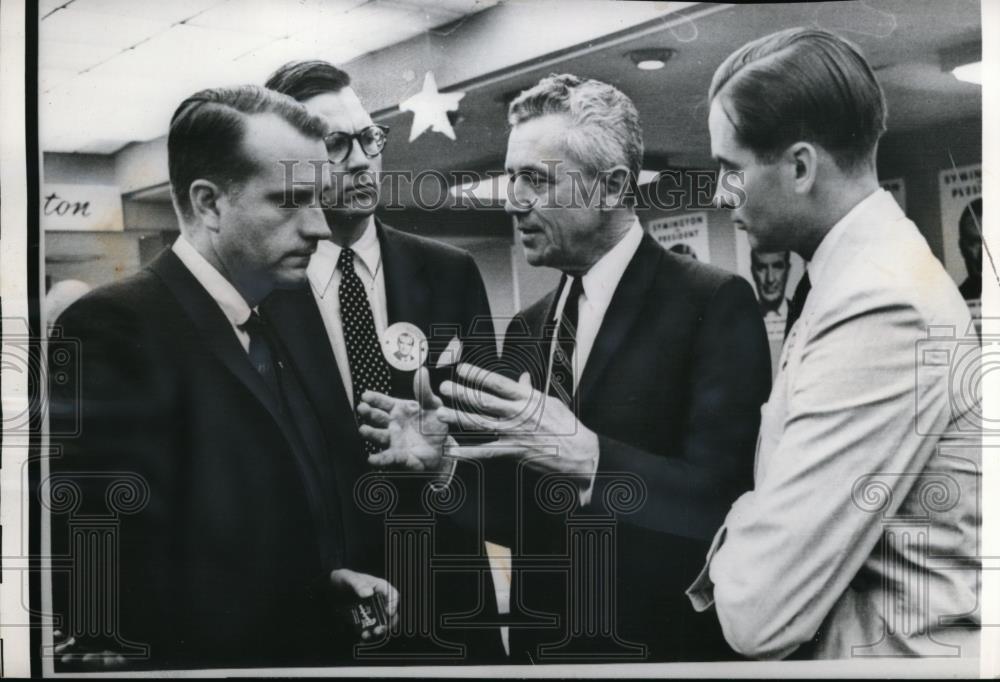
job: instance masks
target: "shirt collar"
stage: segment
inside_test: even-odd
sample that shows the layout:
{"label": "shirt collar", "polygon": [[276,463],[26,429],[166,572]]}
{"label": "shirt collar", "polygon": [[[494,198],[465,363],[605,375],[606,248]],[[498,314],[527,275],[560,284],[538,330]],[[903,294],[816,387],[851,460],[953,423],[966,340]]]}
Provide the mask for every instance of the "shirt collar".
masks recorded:
{"label": "shirt collar", "polygon": [[250,316],[252,310],[243,297],[229,281],[207,260],[202,256],[185,236],[181,235],[175,241],[172,249],[175,254],[218,305],[226,317],[234,327],[238,327],[246,322]]}
{"label": "shirt collar", "polygon": [[582,278],[583,291],[589,303],[606,307],[614,293],[627,267],[638,249],[644,233],[637,217],[633,222],[619,242],[595,263]]}
{"label": "shirt collar", "polygon": [[838,244],[847,233],[853,231],[855,227],[880,222],[884,219],[895,218],[901,211],[890,193],[880,187],[858,203],[833,226],[825,236],[817,248],[812,258],[807,265],[811,284],[815,286],[820,279]]}
{"label": "shirt collar", "polygon": [[[325,297],[335,274],[342,247],[329,240],[318,241],[316,252],[312,255],[307,270],[307,276],[313,289],[321,298]],[[359,239],[350,246],[368,272],[369,276],[374,277],[377,271],[381,254],[379,241],[376,229],[374,216],[370,216],[363,232]]]}

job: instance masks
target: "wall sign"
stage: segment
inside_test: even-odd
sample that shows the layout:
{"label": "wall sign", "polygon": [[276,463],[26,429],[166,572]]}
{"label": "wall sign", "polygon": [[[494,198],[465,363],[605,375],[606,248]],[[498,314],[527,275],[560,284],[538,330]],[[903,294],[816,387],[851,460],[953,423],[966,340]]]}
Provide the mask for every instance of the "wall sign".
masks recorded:
{"label": "wall sign", "polygon": [[649,223],[649,233],[662,247],[669,251],[694,258],[702,262],[710,262],[707,212],[698,212],[657,219]]}
{"label": "wall sign", "polygon": [[46,183],[42,185],[41,198],[41,226],[47,231],[124,231],[121,195],[118,187],[109,185],[55,184]]}

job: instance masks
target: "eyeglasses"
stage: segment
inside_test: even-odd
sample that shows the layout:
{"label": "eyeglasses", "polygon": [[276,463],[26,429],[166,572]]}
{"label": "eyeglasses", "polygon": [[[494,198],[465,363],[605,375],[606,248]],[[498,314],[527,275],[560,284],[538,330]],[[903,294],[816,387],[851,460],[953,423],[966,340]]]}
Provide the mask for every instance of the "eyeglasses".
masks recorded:
{"label": "eyeglasses", "polygon": [[353,146],[353,140],[357,140],[363,153],[369,158],[373,158],[381,153],[386,144],[389,130],[387,126],[376,124],[363,129],[356,133],[350,133],[339,131],[332,132],[325,136],[324,140],[330,161],[337,163],[343,162],[349,157]]}

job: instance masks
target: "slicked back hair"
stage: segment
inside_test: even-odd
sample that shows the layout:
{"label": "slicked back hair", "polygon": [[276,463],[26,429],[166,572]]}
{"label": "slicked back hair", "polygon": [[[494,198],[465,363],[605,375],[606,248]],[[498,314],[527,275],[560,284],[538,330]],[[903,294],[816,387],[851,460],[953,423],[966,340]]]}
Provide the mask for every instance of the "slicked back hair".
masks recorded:
{"label": "slicked back hair", "polygon": [[291,61],[278,68],[266,81],[265,87],[287,95],[300,102],[325,93],[337,92],[351,85],[350,77],[346,72],[327,62],[319,60]]}
{"label": "slicked back hair", "polygon": [[765,161],[773,161],[795,141],[813,142],[832,154],[841,170],[851,171],[871,163],[880,137],[885,132],[887,115],[884,95],[870,65],[854,44],[826,30],[811,28],[791,28],[749,42],[730,55],[716,70],[709,91],[709,103],[718,100],[735,131],[737,141]]}
{"label": "slicked back hair", "polygon": [[233,190],[258,171],[246,155],[243,143],[246,118],[253,115],[272,114],[279,116],[307,138],[322,139],[328,127],[322,119],[310,114],[303,105],[284,95],[255,85],[204,89],[185,99],[174,111],[167,141],[169,176],[175,203],[183,218],[192,219],[193,213],[189,193],[191,184],[198,179],[210,180],[227,191]]}
{"label": "slicked back hair", "polygon": [[552,74],[518,95],[509,106],[508,121],[511,126],[550,114],[564,114],[571,118],[573,125],[567,133],[566,145],[577,161],[595,174],[618,165],[625,165],[632,175],[631,182],[636,183],[641,167],[644,149],[639,115],[631,99],[612,85],[591,79],[583,79],[571,74]]}

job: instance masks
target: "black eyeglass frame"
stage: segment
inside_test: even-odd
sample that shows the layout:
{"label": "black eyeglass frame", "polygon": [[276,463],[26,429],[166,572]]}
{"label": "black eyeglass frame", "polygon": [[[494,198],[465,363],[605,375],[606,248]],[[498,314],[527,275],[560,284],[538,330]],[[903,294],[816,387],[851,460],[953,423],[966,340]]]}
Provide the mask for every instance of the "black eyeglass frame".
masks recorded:
{"label": "black eyeglass frame", "polygon": [[[333,131],[324,136],[323,139],[329,153],[330,148],[329,139],[335,136],[341,136],[341,140],[345,138],[350,142],[345,148],[346,152],[339,158],[330,157],[330,161],[334,163],[338,163],[342,162],[348,158],[353,150],[355,140],[367,158],[373,158],[381,154],[385,148],[388,142],[389,127],[378,124],[374,124],[354,133],[350,133],[342,131]],[[381,131],[382,135],[382,139],[381,146],[373,153],[369,153],[362,141],[361,137],[367,133],[373,128]]]}

